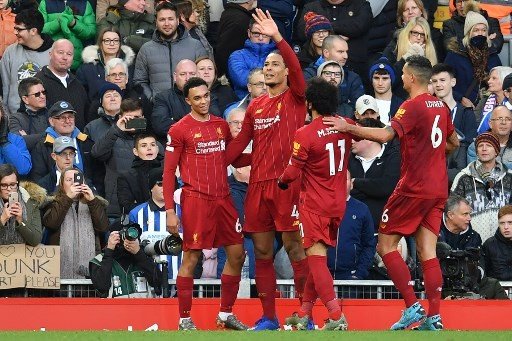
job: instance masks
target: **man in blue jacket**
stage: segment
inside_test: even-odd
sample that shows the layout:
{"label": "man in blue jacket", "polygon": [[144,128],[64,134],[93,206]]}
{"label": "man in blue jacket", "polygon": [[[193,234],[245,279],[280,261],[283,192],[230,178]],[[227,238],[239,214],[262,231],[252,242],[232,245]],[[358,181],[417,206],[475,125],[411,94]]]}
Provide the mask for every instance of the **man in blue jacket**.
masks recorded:
{"label": "man in blue jacket", "polygon": [[8,119],[0,105],[0,164],[8,163],[13,165],[17,170],[20,175],[27,175],[30,171],[32,167],[31,157],[24,140],[21,136],[10,133],[8,125]]}

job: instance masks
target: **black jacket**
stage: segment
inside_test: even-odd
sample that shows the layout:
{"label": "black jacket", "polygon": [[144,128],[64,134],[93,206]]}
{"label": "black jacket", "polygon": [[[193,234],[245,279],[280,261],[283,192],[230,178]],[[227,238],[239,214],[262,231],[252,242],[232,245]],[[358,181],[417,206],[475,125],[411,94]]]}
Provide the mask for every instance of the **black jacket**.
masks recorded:
{"label": "black jacket", "polygon": [[211,90],[210,88],[211,93],[210,112],[218,117],[223,118],[223,114],[228,105],[234,102],[239,101],[235,94],[232,88],[228,85],[223,84],[218,80],[212,84]]}
{"label": "black jacket", "polygon": [[455,234],[451,232],[446,228],[445,221],[445,217],[444,214],[441,223],[441,228],[439,237],[438,241],[447,243],[454,250],[465,250],[469,248],[481,248],[482,244],[482,240],[479,234],[469,225],[468,229],[464,233]]}
{"label": "black jacket", "polygon": [[361,163],[352,152],[349,158],[349,168],[353,181],[353,188],[350,194],[355,198],[363,202],[369,207],[374,223],[376,232],[380,222],[383,208],[397,184],[400,174],[400,153],[398,145],[392,141],[387,144],[381,157],[377,158],[365,174]]}
{"label": "black jacket", "polygon": [[498,228],[494,236],[487,239],[484,243],[481,252],[481,265],[483,268],[487,277],[492,277],[502,281],[512,281],[512,241],[504,237],[501,233]]}
{"label": "black jacket", "polygon": [[166,138],[169,128],[190,112],[190,105],[186,103],[185,98],[181,90],[176,87],[175,88],[160,92],[154,97],[154,103],[153,112],[151,116],[151,122],[154,133],[158,136],[160,141]]}
{"label": "black jacket", "polygon": [[35,112],[27,108],[22,101],[19,110],[15,113],[11,113],[9,116],[9,129],[11,133],[21,135],[18,131],[24,130],[26,134],[22,136],[25,141],[28,150],[30,151],[34,148],[38,141],[44,137],[46,128],[49,126],[48,115],[48,110],[45,108],[39,110]]}
{"label": "black jacket", "polygon": [[379,58],[378,54],[382,52],[389,42],[391,37],[390,38],[389,32],[393,31],[396,25],[397,5],[397,1],[393,0],[387,1],[387,3],[379,14],[373,18],[372,23],[370,27],[368,41],[368,51],[369,61],[372,62]]}

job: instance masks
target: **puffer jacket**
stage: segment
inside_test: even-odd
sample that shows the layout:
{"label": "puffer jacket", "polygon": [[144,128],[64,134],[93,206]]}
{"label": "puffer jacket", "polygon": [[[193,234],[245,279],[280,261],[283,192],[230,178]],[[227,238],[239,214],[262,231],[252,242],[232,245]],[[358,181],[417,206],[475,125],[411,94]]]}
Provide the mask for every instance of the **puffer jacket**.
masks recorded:
{"label": "puffer jacket", "polygon": [[14,22],[16,14],[12,12],[11,8],[6,8],[1,10],[0,11],[0,58],[2,57],[5,50],[8,46],[16,42],[17,38],[14,32]]}
{"label": "puffer jacket", "polygon": [[495,233],[494,236],[485,241],[482,247],[481,254],[481,262],[480,264],[484,270],[487,277],[495,278],[501,281],[512,281],[512,240],[507,239],[503,236],[498,228]]}
{"label": "puffer jacket", "polygon": [[253,43],[250,39],[247,39],[244,44],[244,48],[233,52],[228,59],[228,74],[236,95],[240,99],[244,98],[248,93],[247,84],[250,71],[255,68],[262,68],[266,58],[270,52],[276,49],[275,43],[271,42],[268,44]]}
{"label": "puffer jacket", "polygon": [[[76,70],[82,62],[81,55],[83,48],[87,41],[94,38],[96,33],[95,15],[94,10],[88,0],[41,0],[38,10],[42,13],[45,23],[42,32],[50,35],[55,41],[62,38],[67,39],[74,45],[74,54],[73,63],[71,69]],[[76,19],[76,24],[71,28],[67,25]]]}
{"label": "puffer jacket", "polygon": [[[9,115],[9,129],[11,133],[22,136],[25,141],[28,150],[30,151],[34,148],[38,141],[44,137],[45,131],[49,125],[47,108],[43,108],[35,112],[25,107],[24,103],[22,102],[20,109],[16,112]],[[25,131],[26,135],[20,135],[21,130]]]}

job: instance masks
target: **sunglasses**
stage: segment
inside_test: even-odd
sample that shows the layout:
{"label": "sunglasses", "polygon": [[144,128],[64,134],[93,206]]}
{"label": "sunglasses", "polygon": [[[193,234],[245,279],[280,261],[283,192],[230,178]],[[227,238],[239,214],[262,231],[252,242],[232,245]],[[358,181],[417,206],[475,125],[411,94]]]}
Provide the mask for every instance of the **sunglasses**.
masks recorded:
{"label": "sunglasses", "polygon": [[46,90],[41,90],[43,91],[39,91],[32,94],[28,94],[27,96],[32,96],[32,95],[37,98],[38,98],[42,95],[46,96],[46,92],[47,94]]}

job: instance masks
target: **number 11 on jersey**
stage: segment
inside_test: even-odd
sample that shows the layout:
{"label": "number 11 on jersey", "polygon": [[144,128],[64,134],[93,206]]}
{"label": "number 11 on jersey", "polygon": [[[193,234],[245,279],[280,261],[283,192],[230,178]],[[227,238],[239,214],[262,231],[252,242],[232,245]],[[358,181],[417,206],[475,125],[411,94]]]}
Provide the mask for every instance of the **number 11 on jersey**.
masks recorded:
{"label": "number 11 on jersey", "polygon": [[329,154],[329,166],[330,176],[335,175],[336,171],[341,172],[343,168],[345,149],[345,140],[338,140],[337,144],[340,149],[340,154],[341,156],[339,165],[337,171],[335,168],[334,144],[331,142],[326,144],[325,147]]}

